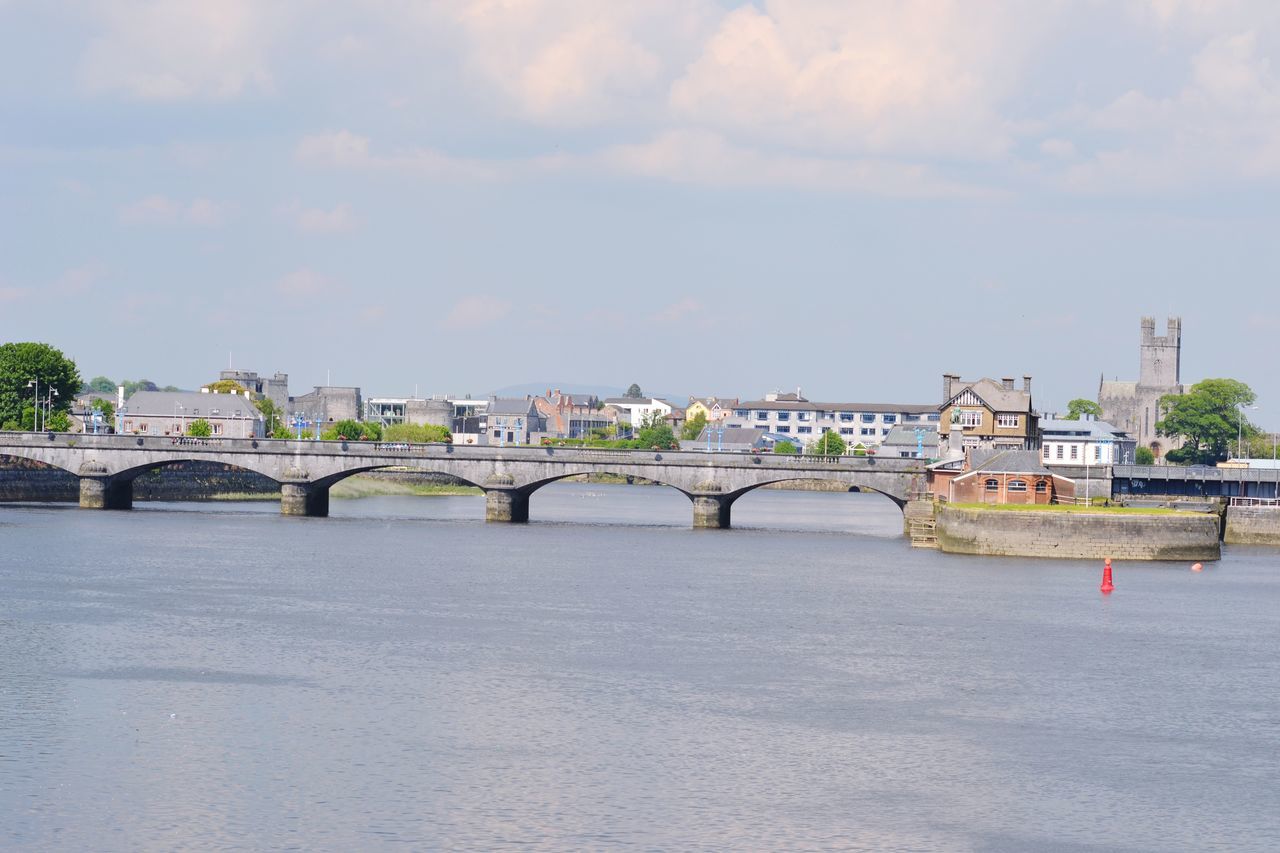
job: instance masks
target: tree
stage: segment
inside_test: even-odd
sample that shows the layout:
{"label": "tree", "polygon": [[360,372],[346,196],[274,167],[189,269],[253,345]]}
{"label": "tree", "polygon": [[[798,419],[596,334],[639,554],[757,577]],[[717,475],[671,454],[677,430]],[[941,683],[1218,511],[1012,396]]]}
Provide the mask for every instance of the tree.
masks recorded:
{"label": "tree", "polygon": [[843,455],[847,448],[846,442],[834,431],[829,430],[824,433],[822,437],[812,445],[809,451],[811,455]]}
{"label": "tree", "polygon": [[1137,447],[1135,453],[1135,464],[1142,465],[1153,465],[1155,462],[1154,452],[1148,447]]}
{"label": "tree", "polygon": [[104,376],[97,376],[90,380],[88,384],[85,386],[85,390],[90,392],[105,393],[115,393],[117,385],[109,378]]}
{"label": "tree", "polygon": [[160,390],[156,384],[149,380],[144,379],[140,380],[123,380],[120,384],[124,386],[126,398],[138,391],[155,391]]}
{"label": "tree", "polygon": [[292,437],[286,416],[274,402],[268,397],[263,396],[254,401],[254,405],[263,417],[266,435],[273,438],[282,438],[286,439]]}
{"label": "tree", "polygon": [[1159,435],[1183,438],[1183,446],[1166,454],[1168,461],[1185,464],[1211,464],[1226,459],[1238,435],[1248,439],[1255,434],[1256,428],[1246,420],[1240,407],[1252,404],[1256,395],[1245,383],[1232,379],[1205,379],[1195,385],[1184,395],[1167,395],[1161,398],[1159,407],[1164,417],[1154,425]]}
{"label": "tree", "polygon": [[202,387],[206,389],[211,393],[237,393],[242,394],[248,390],[245,387],[236,381],[228,379],[214,381]]}
{"label": "tree", "polygon": [[49,399],[51,391],[56,391],[50,404],[50,412],[64,412],[69,409],[83,384],[76,365],[59,350],[45,343],[26,342],[0,344],[0,423],[17,423],[21,429],[33,429],[35,425],[36,401],[36,387],[28,387],[28,383],[39,380],[39,395],[42,401]]}
{"label": "tree", "polygon": [[1064,420],[1080,420],[1082,415],[1090,415],[1095,418],[1101,418],[1102,414],[1102,410],[1099,404],[1091,400],[1080,398],[1069,401],[1067,413]]}
{"label": "tree", "polygon": [[209,422],[203,418],[198,418],[188,423],[186,433],[188,436],[202,438],[206,438],[212,436],[212,428]]}
{"label": "tree", "polygon": [[686,421],[681,430],[681,438],[685,440],[696,440],[706,425],[707,421],[705,413],[700,410],[694,417]]}
{"label": "tree", "polygon": [[646,419],[646,423],[636,435],[635,443],[638,448],[647,449],[676,449],[678,445],[672,428],[667,424],[659,419]]}
{"label": "tree", "polygon": [[[101,398],[93,400],[90,409],[91,412],[96,411],[101,415],[100,419],[101,427],[109,430],[115,426],[115,406],[109,401]],[[86,431],[92,431],[92,424],[86,425]]]}
{"label": "tree", "polygon": [[325,440],[368,440],[375,441],[381,438],[382,432],[380,424],[350,420],[337,421],[332,427],[322,433],[321,438]]}
{"label": "tree", "polygon": [[644,396],[639,385],[633,382],[628,388],[624,394],[624,397],[632,399],[642,399]]}
{"label": "tree", "polygon": [[395,424],[387,427],[384,431],[384,439],[389,442],[401,442],[418,443],[441,442],[451,443],[452,439],[451,433],[448,428],[438,425]]}
{"label": "tree", "polygon": [[781,455],[795,455],[799,452],[797,448],[791,441],[779,441],[774,444],[773,453]]}
{"label": "tree", "polygon": [[42,430],[62,433],[70,431],[71,425],[70,417],[66,411],[62,410],[58,410],[49,412],[47,417],[42,420]]}

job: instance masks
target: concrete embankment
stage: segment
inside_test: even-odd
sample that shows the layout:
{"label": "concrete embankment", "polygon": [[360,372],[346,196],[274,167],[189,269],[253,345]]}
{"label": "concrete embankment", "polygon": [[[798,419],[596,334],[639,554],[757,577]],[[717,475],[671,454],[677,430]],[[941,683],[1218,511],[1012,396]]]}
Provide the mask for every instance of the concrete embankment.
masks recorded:
{"label": "concrete embankment", "polygon": [[1219,519],[1216,514],[1171,513],[1167,514],[1066,512],[1047,510],[976,509],[957,507],[940,507],[937,514],[937,542],[943,552],[975,555],[1089,559],[1200,561],[1220,559]]}
{"label": "concrete embankment", "polygon": [[1227,509],[1223,536],[1225,544],[1280,546],[1280,506],[1231,506]]}

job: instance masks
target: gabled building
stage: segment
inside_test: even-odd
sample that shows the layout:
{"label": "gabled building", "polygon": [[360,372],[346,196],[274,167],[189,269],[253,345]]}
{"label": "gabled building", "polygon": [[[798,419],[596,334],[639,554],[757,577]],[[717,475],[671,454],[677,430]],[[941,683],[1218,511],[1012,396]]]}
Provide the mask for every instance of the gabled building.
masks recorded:
{"label": "gabled building", "polygon": [[899,458],[937,459],[939,455],[939,440],[937,423],[933,424],[903,425],[895,426],[881,442],[878,451],[878,455]]}
{"label": "gabled building", "polygon": [[593,394],[577,399],[558,390],[549,390],[546,396],[534,398],[533,402],[545,420],[545,430],[549,437],[578,439],[591,437],[593,431],[617,428],[616,410],[604,407]]}
{"label": "gabled building", "polygon": [[663,422],[673,411],[674,407],[669,403],[663,400],[655,398],[640,398],[621,397],[604,399],[605,406],[611,406],[620,412],[634,432],[638,432],[648,420]]}
{"label": "gabled building", "polygon": [[264,420],[247,391],[234,393],[137,391],[125,403],[118,415],[122,434],[182,437],[193,420],[204,420],[210,424],[212,436],[230,438],[261,438],[264,434]]}
{"label": "gabled building", "polygon": [[685,411],[685,420],[694,420],[700,413],[710,425],[730,418],[739,403],[738,398],[720,398],[712,396],[703,398],[691,397]]}
{"label": "gabled building", "polygon": [[985,448],[976,448],[966,452],[963,460],[952,460],[929,467],[929,491],[939,498],[953,503],[1050,504],[1065,499],[1074,499],[1076,488],[1072,479],[1049,471],[1041,462],[1037,451]]}
{"label": "gabled building", "polygon": [[489,445],[497,445],[501,446],[530,444],[541,438],[546,431],[545,418],[541,415],[532,399],[526,398],[491,398],[487,410],[487,419],[486,432]]}
{"label": "gabled building", "polygon": [[1092,419],[1087,416],[1077,421],[1043,417],[1039,422],[1041,451],[1043,464],[1050,467],[1107,466],[1119,464],[1134,464],[1137,441],[1105,421]]}
{"label": "gabled building", "polygon": [[1024,376],[1022,389],[1017,389],[1013,378],[1003,378],[998,381],[988,378],[972,381],[962,381],[958,375],[943,374],[943,403],[940,407],[939,434],[944,443],[948,441],[953,430],[961,430],[963,434],[962,446],[967,449],[980,448],[1011,450],[1033,450],[1038,448],[1038,432],[1037,417],[1032,406],[1031,376]]}
{"label": "gabled building", "polygon": [[836,432],[850,448],[860,444],[866,448],[876,447],[899,425],[913,426],[938,422],[939,415],[937,407],[930,404],[816,402],[808,400],[798,391],[794,393],[771,393],[761,400],[740,401],[735,407],[732,415],[723,421],[729,427],[752,427],[783,435],[800,447],[815,441],[828,431]]}

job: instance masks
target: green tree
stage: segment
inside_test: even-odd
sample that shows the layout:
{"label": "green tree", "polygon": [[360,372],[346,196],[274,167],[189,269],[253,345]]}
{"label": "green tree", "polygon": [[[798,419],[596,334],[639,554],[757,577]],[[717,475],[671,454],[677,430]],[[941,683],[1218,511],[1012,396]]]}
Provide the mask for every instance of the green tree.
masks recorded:
{"label": "green tree", "polygon": [[642,399],[644,396],[639,385],[636,383],[632,383],[628,388],[624,394],[624,397],[634,399]]}
{"label": "green tree", "polygon": [[451,433],[448,428],[438,425],[395,424],[387,427],[384,431],[384,440],[391,442],[398,442],[421,443],[444,442],[448,443],[452,441]]}
{"label": "green tree", "polygon": [[248,390],[243,385],[233,380],[223,379],[208,384],[202,387],[212,393],[230,393],[234,392],[242,394]]}
{"label": "green tree", "polygon": [[90,392],[105,393],[115,393],[117,385],[110,378],[103,376],[97,376],[90,380],[88,384],[85,386],[85,390]]}
{"label": "green tree", "polygon": [[328,429],[322,432],[321,438],[325,440],[366,440],[375,441],[380,439],[382,435],[380,424],[350,420],[343,420],[335,423]]}
{"label": "green tree", "polygon": [[206,438],[212,436],[212,428],[209,422],[203,418],[199,418],[192,421],[187,424],[186,434],[191,437]]}
{"label": "green tree", "polygon": [[265,434],[269,437],[286,439],[292,437],[285,413],[268,397],[263,396],[254,401],[254,405],[263,417]]}
{"label": "green tree", "polygon": [[50,412],[65,412],[70,408],[83,383],[75,363],[57,349],[45,343],[25,342],[0,344],[0,423],[16,422],[23,429],[34,429],[36,405],[34,387],[28,387],[28,383],[39,380],[39,395],[42,401],[49,398],[53,390]]}
{"label": "green tree", "polygon": [[795,455],[799,452],[796,446],[791,441],[779,441],[774,444],[773,453],[781,455]]}
{"label": "green tree", "polygon": [[[115,414],[116,410],[114,404],[107,400],[99,398],[94,400],[90,407],[90,411],[98,411],[101,415],[101,424],[100,428],[106,430],[114,428],[115,424]],[[86,431],[92,431],[92,424],[86,424]]]}
{"label": "green tree", "polygon": [[120,384],[124,386],[126,399],[137,391],[155,391],[160,390],[156,384],[149,380],[144,379],[140,380],[123,380]]}
{"label": "green tree", "polygon": [[678,445],[672,428],[667,424],[659,419],[649,419],[647,425],[643,426],[636,436],[635,447],[644,449],[676,449]]}
{"label": "green tree", "polygon": [[51,411],[42,423],[42,429],[51,432],[55,432],[62,433],[70,431],[71,425],[71,421],[67,411],[61,410]]}
{"label": "green tree", "polygon": [[1149,447],[1136,447],[1135,456],[1135,463],[1139,465],[1153,465],[1155,461],[1154,453]]}
{"label": "green tree", "polygon": [[847,448],[846,442],[834,431],[829,430],[824,432],[823,436],[810,447],[809,454],[814,455],[821,455],[825,456],[836,455],[843,455]]}
{"label": "green tree", "polygon": [[1160,400],[1160,407],[1163,417],[1155,424],[1158,435],[1183,438],[1183,446],[1166,454],[1168,461],[1185,464],[1210,464],[1226,459],[1238,434],[1249,439],[1257,430],[1244,416],[1241,407],[1253,403],[1256,394],[1245,383],[1232,379],[1220,378],[1203,380],[1195,385],[1184,395],[1167,395]]}
{"label": "green tree", "polygon": [[1068,402],[1068,410],[1064,419],[1069,420],[1080,420],[1083,415],[1090,415],[1096,418],[1101,418],[1102,414],[1102,410],[1099,404],[1093,401],[1082,398],[1077,398]]}
{"label": "green tree", "polygon": [[681,438],[685,440],[696,440],[701,433],[707,422],[705,412],[699,411],[694,417],[686,421],[681,430]]}

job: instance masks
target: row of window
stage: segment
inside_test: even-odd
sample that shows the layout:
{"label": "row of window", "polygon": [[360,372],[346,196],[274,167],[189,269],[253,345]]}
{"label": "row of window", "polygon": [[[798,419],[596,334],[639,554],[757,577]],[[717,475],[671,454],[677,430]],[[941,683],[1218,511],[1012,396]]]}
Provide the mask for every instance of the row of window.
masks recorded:
{"label": "row of window", "polygon": [[[1026,481],[1014,479],[1008,482],[1006,487],[1006,491],[1011,492],[1027,492],[1027,485]],[[989,492],[998,492],[1000,484],[998,479],[990,478],[985,481],[985,490]],[[1035,483],[1034,490],[1037,493],[1045,493],[1047,489],[1047,484],[1043,480]]]}
{"label": "row of window", "polygon": [[[1069,447],[1069,460],[1077,460],[1080,458],[1079,449],[1079,445],[1075,444],[1065,445],[1060,443],[1055,445],[1045,444],[1042,451],[1044,459],[1048,459],[1053,458],[1057,460],[1064,460],[1064,447]],[[1102,458],[1102,445],[1096,444],[1092,446],[1094,462],[1101,462]],[[1051,448],[1054,454],[1051,458]]]}
{"label": "row of window", "polygon": [[[769,421],[772,414],[777,422],[789,422],[795,414],[795,421],[806,422],[812,420],[824,420],[829,421],[835,419],[836,413],[826,412],[818,412],[816,418],[812,416],[816,413],[801,411],[784,411],[754,410],[754,418],[758,421]],[[886,424],[898,424],[899,416],[895,413],[887,413],[880,415],[869,413],[863,413],[856,416],[862,423],[872,424],[880,421]],[[927,413],[925,414],[907,414],[902,419],[907,422],[937,422],[941,416],[937,413]],[[855,413],[840,412],[837,417],[841,423],[851,423],[855,421]],[[735,417],[747,419],[751,413],[749,410],[734,410]]]}

